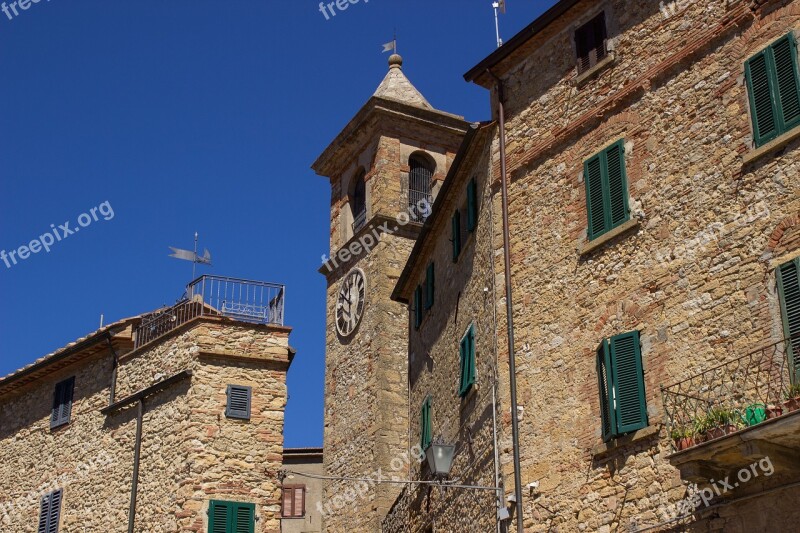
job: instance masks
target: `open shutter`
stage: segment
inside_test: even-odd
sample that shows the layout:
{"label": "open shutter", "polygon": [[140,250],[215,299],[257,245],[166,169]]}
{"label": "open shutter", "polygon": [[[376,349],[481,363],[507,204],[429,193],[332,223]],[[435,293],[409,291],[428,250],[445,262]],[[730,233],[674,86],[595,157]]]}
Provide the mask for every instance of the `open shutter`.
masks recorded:
{"label": "open shutter", "polygon": [[778,41],[771,46],[772,56],[774,63],[776,88],[774,92],[778,99],[779,121],[783,133],[800,123],[800,84],[798,84],[798,75],[796,43],[793,34],[789,34]]}
{"label": "open shutter", "polygon": [[800,382],[800,257],[780,266],[777,271],[778,290],[782,314],[785,338],[793,339],[786,344],[793,384]]}
{"label": "open shutter", "polygon": [[754,133],[754,141],[757,146],[764,144],[776,136],[778,131],[776,117],[776,112],[772,96],[769,57],[769,50],[768,48],[747,61],[745,68]]}
{"label": "open shutter", "polygon": [[606,442],[614,436],[614,430],[616,426],[614,407],[612,400],[612,385],[610,369],[610,355],[608,347],[608,341],[603,340],[596,352],[597,360],[597,367],[598,385],[600,400],[601,424],[603,441]]}
{"label": "open shutter", "polygon": [[303,517],[305,514],[305,488],[301,487],[298,487],[294,489],[294,497],[293,516],[299,517]]}
{"label": "open shutter", "polygon": [[610,213],[610,230],[628,220],[628,201],[626,171],[625,166],[624,141],[619,141],[605,151],[607,178]]}
{"label": "open shutter", "polygon": [[228,385],[227,392],[228,401],[227,399],[226,417],[231,418],[249,420],[251,409],[251,395],[252,389],[248,386]]}
{"label": "open shutter", "polygon": [[253,504],[241,504],[235,504],[234,524],[231,530],[233,533],[254,533],[255,509]]}
{"label": "open shutter", "polygon": [[40,503],[40,511],[37,530],[37,533],[48,533],[47,530],[50,512],[51,495],[47,494],[41,498]]}
{"label": "open shutter", "polygon": [[617,434],[625,434],[646,427],[648,423],[639,336],[638,331],[611,337],[610,342],[612,381],[614,385],[612,398],[616,405]]}
{"label": "open shutter", "polygon": [[51,415],[51,429],[61,426],[70,422],[71,415],[71,411],[73,400],[75,377],[70,378],[58,383],[55,388],[54,394],[53,407]]}
{"label": "open shutter", "polygon": [[586,161],[584,169],[584,175],[586,187],[588,222],[588,237],[590,241],[606,231],[606,207],[603,190],[601,154],[599,154]]}
{"label": "open shutter", "polygon": [[474,326],[470,326],[469,330],[460,343],[460,355],[461,367],[459,393],[459,397],[464,397],[468,393],[475,381],[476,374],[475,365],[475,351]]}
{"label": "open shutter", "polygon": [[421,425],[421,447],[424,451],[428,448],[432,440],[431,408],[431,400],[429,396],[423,403],[420,417]]}
{"label": "open shutter", "polygon": [[233,518],[233,514],[229,504],[226,502],[218,502],[212,501],[209,516],[209,533],[230,533],[230,527]]}
{"label": "open shutter", "polygon": [[460,212],[456,210],[452,218],[452,242],[453,262],[457,262],[460,254],[461,248],[461,217]]}
{"label": "open shutter", "polygon": [[467,189],[467,199],[468,221],[467,228],[469,232],[473,232],[475,230],[477,223],[477,216],[478,212],[477,205],[477,183],[474,177],[469,183]]}
{"label": "open shutter", "polygon": [[417,286],[414,293],[414,310],[414,319],[415,329],[419,328],[422,322],[423,316],[422,287],[421,286]]}
{"label": "open shutter", "polygon": [[49,513],[47,527],[47,533],[58,533],[62,498],[62,490],[59,489],[53,492],[49,495],[50,499]]}

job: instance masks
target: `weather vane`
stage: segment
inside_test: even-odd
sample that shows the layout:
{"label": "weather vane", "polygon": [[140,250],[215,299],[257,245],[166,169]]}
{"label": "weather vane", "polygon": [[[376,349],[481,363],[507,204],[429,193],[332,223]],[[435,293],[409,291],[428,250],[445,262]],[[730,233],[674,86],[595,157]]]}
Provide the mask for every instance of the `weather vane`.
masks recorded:
{"label": "weather vane", "polygon": [[194,240],[194,252],[187,250],[169,247],[173,253],[169,257],[190,261],[193,263],[192,280],[195,279],[196,264],[202,264],[210,266],[212,265],[210,252],[205,248],[203,256],[199,256],[197,252],[198,248],[198,239],[199,235],[195,231]]}

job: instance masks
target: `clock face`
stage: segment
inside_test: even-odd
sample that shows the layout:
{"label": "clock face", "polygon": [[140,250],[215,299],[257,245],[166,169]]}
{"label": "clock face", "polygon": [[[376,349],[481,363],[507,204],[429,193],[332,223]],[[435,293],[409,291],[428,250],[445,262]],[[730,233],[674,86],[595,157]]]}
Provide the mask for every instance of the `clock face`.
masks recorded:
{"label": "clock face", "polygon": [[355,268],[345,278],[342,283],[338,297],[336,308],[336,325],[338,333],[344,337],[349,336],[355,329],[358,325],[362,317],[366,298],[365,285],[365,277],[362,270]]}

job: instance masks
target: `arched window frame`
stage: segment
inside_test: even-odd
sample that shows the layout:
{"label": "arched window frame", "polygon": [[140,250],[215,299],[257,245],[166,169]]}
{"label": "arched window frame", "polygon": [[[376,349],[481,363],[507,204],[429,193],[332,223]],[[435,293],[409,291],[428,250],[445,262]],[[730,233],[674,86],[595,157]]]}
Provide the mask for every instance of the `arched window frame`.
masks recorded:
{"label": "arched window frame", "polygon": [[362,166],[355,172],[352,184],[350,198],[350,207],[353,221],[352,225],[353,235],[366,224],[367,213],[366,180],[366,172]]}
{"label": "arched window frame", "polygon": [[[411,213],[416,213],[423,222],[425,217],[430,211],[430,206],[432,203],[433,179],[436,168],[436,163],[426,152],[415,152],[409,158],[408,201],[409,209]],[[424,200],[428,202],[428,209],[420,209],[418,203]]]}

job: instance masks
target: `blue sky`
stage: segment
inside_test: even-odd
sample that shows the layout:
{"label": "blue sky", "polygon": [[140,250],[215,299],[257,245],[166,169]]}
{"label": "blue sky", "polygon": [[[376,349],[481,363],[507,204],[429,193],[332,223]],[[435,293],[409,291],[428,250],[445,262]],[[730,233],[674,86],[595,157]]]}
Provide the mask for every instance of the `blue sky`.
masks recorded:
{"label": "blue sky", "polygon": [[[325,280],[317,271],[328,249],[329,183],[309,169],[315,159],[373,92],[387,70],[387,55],[379,53],[396,29],[405,73],[435,107],[476,120],[489,118],[488,92],[464,82],[461,75],[494,49],[494,26],[490,0],[363,0],[327,20],[311,0],[172,0],[168,1],[42,0],[10,19],[0,11],[0,250],[12,251],[67,221],[75,229],[79,216],[108,201],[95,222],[51,247],[8,267],[0,261],[0,375],[4,375],[96,329],[103,313],[106,323],[173,303],[191,277],[191,264],[168,258],[168,246],[191,248],[195,230],[214,257],[214,267],[199,271],[287,284],[286,323],[294,328],[290,342],[299,351],[289,374],[290,397],[285,431],[287,447],[322,445],[324,369]],[[553,4],[553,0],[509,0],[509,10],[500,23],[507,39]]]}

